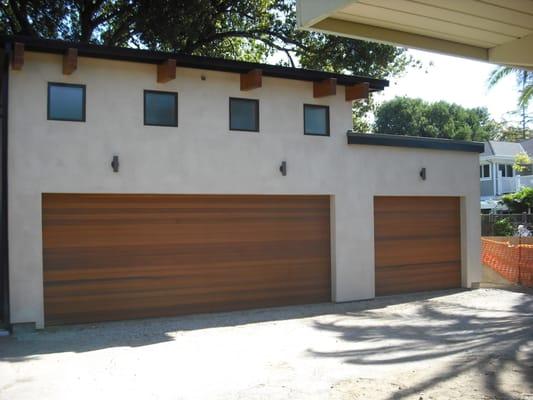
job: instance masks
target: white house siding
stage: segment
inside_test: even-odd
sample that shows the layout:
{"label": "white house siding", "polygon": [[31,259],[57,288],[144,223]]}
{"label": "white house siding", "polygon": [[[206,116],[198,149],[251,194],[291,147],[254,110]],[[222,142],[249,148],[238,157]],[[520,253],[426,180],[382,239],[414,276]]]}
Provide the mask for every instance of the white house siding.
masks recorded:
{"label": "white house siding", "polygon": [[481,196],[483,197],[490,196],[494,196],[494,183],[492,179],[488,180],[481,180],[480,183]]}
{"label": "white house siding", "polygon": [[[49,192],[68,193],[162,193],[185,194],[329,194],[332,202],[332,254],[333,300],[340,302],[374,297],[373,200],[374,195],[431,195],[460,196],[462,205],[462,239],[463,285],[467,287],[480,279],[479,248],[479,159],[476,153],[354,145],[347,145],[346,133],[351,127],[351,103],[344,101],[344,89],[340,87],[336,96],[313,99],[311,82],[306,82],[264,77],[262,88],[247,92],[239,91],[239,74],[177,68],[177,79],[164,84],[156,84],[156,69],[154,65],[85,58],[80,58],[78,70],[71,76],[62,75],[62,56],[26,52],[24,69],[10,73],[9,142],[9,199],[10,302],[12,323],[35,322],[38,328],[43,326],[43,302],[41,194]],[[47,81],[87,84],[86,122],[46,121]],[[143,89],[175,91],[179,93],[179,128],[143,126]],[[228,100],[230,96],[260,99],[260,132],[233,132],[228,129]],[[331,137],[303,136],[303,103],[330,105]],[[109,164],[114,153],[120,156],[120,173],[113,173]],[[278,171],[281,160],[287,160],[288,173],[285,178]],[[427,167],[427,181],[422,181],[418,175],[421,167]]]}

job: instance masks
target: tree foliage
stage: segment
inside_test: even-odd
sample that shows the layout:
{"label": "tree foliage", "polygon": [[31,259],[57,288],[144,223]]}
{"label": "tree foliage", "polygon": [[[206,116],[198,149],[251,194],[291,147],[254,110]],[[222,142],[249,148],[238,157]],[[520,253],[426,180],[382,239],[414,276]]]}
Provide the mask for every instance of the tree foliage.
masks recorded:
{"label": "tree foliage", "polygon": [[511,213],[518,213],[529,212],[533,207],[533,188],[529,187],[523,187],[521,190],[515,193],[504,195],[500,202],[507,206],[507,207]]}
{"label": "tree foliage", "polygon": [[495,138],[493,139],[500,141],[514,142],[518,142],[533,138],[533,129],[529,129],[526,127],[525,131],[522,126],[517,126],[516,122],[504,120],[499,122],[500,128]]}
{"label": "tree foliage", "polygon": [[270,61],[307,68],[369,76],[380,78],[398,74],[412,61],[402,49],[391,46],[296,30],[295,0],[61,0],[0,0],[0,33],[62,39],[86,43],[96,43],[115,46],[129,46],[252,61]]}
{"label": "tree foliage", "polygon": [[506,76],[514,75],[518,86],[519,87],[518,94],[517,110],[510,113],[518,116],[520,123],[520,129],[512,128],[510,132],[519,131],[521,140],[526,140],[531,134],[530,126],[533,118],[529,111],[529,107],[533,99],[533,72],[527,70],[514,67],[501,66],[496,68],[492,71],[488,81],[489,88],[492,88],[502,81]]}
{"label": "tree foliage", "polygon": [[488,82],[489,88],[492,88],[502,81],[506,77],[510,75],[514,75],[517,81],[519,88],[518,106],[527,108],[533,99],[533,72],[527,70],[514,67],[501,66],[494,69],[491,73]]}
{"label": "tree foliage", "polygon": [[529,155],[525,152],[520,152],[515,156],[514,160],[513,169],[518,173],[526,171],[531,167],[532,161]]}
{"label": "tree foliage", "polygon": [[503,218],[498,220],[494,223],[493,232],[494,236],[513,236],[513,235],[515,231],[513,226],[509,218]]}
{"label": "tree foliage", "polygon": [[404,97],[398,97],[394,99],[384,103],[377,109],[375,117],[375,132],[381,133],[466,140],[475,140],[479,141],[491,139],[495,136],[498,130],[498,126],[490,117],[487,108],[465,108],[461,106],[443,101],[430,103],[423,100]]}

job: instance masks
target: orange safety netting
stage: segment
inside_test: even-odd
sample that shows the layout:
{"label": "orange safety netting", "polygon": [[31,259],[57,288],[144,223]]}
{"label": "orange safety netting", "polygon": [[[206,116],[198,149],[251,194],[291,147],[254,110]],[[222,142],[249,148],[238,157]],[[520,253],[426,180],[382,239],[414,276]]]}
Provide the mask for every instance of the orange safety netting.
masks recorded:
{"label": "orange safety netting", "polygon": [[481,259],[482,263],[496,271],[508,280],[515,283],[530,287],[533,287],[533,241],[528,238],[482,238],[482,246]]}

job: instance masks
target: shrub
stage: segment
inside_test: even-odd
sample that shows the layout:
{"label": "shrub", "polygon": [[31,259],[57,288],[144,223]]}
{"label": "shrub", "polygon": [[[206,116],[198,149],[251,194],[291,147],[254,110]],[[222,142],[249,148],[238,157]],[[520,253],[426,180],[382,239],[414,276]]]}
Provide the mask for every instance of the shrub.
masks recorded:
{"label": "shrub", "polygon": [[515,193],[504,195],[500,202],[507,206],[511,213],[519,213],[528,212],[533,206],[533,188],[529,187],[522,187],[521,190]]}
{"label": "shrub", "polygon": [[504,218],[499,220],[494,223],[494,235],[497,236],[511,236],[514,234],[514,230],[513,226],[508,218]]}

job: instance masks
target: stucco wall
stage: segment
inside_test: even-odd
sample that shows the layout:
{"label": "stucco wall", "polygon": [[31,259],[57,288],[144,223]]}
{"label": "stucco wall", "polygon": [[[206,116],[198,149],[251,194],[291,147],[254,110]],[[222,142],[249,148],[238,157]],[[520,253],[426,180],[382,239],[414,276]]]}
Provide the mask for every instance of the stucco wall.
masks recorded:
{"label": "stucco wall", "polygon": [[[12,71],[10,78],[9,153],[9,224],[11,308],[12,323],[34,322],[43,327],[41,194],[47,192],[246,194],[328,194],[332,196],[332,242],[333,295],[336,302],[374,297],[373,195],[435,195],[462,196],[463,283],[466,287],[480,279],[479,250],[479,161],[476,153],[347,145],[345,132],[351,128],[351,104],[344,101],[344,89],[340,87],[336,96],[313,100],[311,82],[263,78],[263,88],[247,92],[239,92],[239,74],[195,70],[178,68],[177,79],[166,84],[157,84],[155,66],[151,65],[80,58],[78,70],[71,76],[61,75],[61,56],[27,53],[23,71]],[[86,123],[46,120],[47,85],[49,81],[87,84]],[[179,91],[179,128],[143,126],[143,89]],[[256,98],[260,100],[260,133],[228,131],[228,96]],[[331,137],[303,136],[303,103],[330,104]],[[113,153],[120,156],[121,168],[118,174],[112,172],[110,164]],[[284,178],[277,170],[282,159],[288,162],[288,175]],[[421,181],[418,174],[421,167],[427,167],[428,180]]]}

